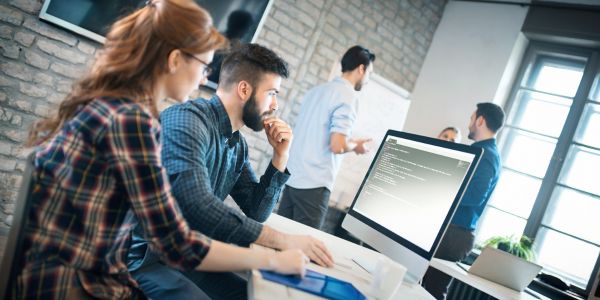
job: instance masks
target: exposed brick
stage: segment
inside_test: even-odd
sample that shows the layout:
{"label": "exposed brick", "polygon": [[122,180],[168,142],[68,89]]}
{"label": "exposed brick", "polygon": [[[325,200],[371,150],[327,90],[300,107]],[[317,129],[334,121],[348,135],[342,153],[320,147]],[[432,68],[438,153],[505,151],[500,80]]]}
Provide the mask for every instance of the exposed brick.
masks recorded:
{"label": "exposed brick", "polygon": [[27,0],[9,0],[9,3],[14,6],[19,8],[27,12],[32,14],[36,14],[40,11],[41,7],[41,1]]}
{"label": "exposed brick", "polygon": [[268,31],[265,36],[265,40],[266,39],[276,44],[280,43],[281,38],[278,34],[273,31]]}
{"label": "exposed brick", "polygon": [[304,13],[302,12],[295,16],[299,21],[308,26],[312,28],[313,27],[315,27],[316,23],[316,19],[315,19],[318,15],[318,14],[312,16],[306,13]]}
{"label": "exposed brick", "polygon": [[29,50],[24,53],[25,61],[28,64],[35,67],[45,70],[47,70],[50,64],[50,60],[41,56],[30,50]]}
{"label": "exposed brick", "polygon": [[15,144],[4,141],[0,141],[0,154],[6,155],[10,155],[12,146]]}
{"label": "exposed brick", "polygon": [[71,35],[67,34],[63,31],[52,27],[49,25],[39,21],[32,17],[30,17],[25,19],[23,26],[44,36],[52,39],[60,41],[68,45],[72,46],[76,44],[77,39]]}
{"label": "exposed brick", "polygon": [[0,107],[0,121],[7,122],[11,120],[14,113],[10,110]]}
{"label": "exposed brick", "polygon": [[341,23],[340,18],[332,14],[329,14],[326,18],[327,22],[332,25],[332,26],[336,28],[340,26]]}
{"label": "exposed brick", "polygon": [[64,93],[68,93],[72,90],[72,86],[73,82],[70,80],[57,80],[56,85],[55,87],[58,92]]}
{"label": "exposed brick", "polygon": [[15,169],[16,165],[16,161],[11,159],[0,158],[0,170],[5,171],[12,171]]}
{"label": "exposed brick", "polygon": [[[0,75],[0,87],[7,87],[14,86],[16,85],[16,81],[12,79],[2,75]],[[0,65],[0,67],[4,68],[4,65]]]}
{"label": "exposed brick", "polygon": [[21,31],[20,31],[15,34],[14,40],[23,45],[29,47],[33,42],[35,38],[35,34],[34,36],[33,34]]}
{"label": "exposed brick", "polygon": [[58,43],[43,39],[39,39],[37,42],[37,47],[44,52],[61,59],[72,63],[77,64],[85,62],[88,57],[76,51],[71,50],[70,47],[62,46]]}
{"label": "exposed brick", "polygon": [[93,44],[80,40],[78,44],[77,43],[77,48],[84,53],[89,54],[93,54],[96,50],[97,48],[101,46],[102,45],[97,44]]}
{"label": "exposed brick", "polygon": [[296,4],[298,8],[310,16],[317,17],[319,16],[321,12],[318,6],[316,6],[312,3],[308,1],[298,1]]}
{"label": "exposed brick", "polygon": [[318,8],[322,8],[325,2],[325,0],[310,0],[308,1],[312,3],[312,4]]}
{"label": "exposed brick", "polygon": [[11,155],[18,158],[22,159],[26,159],[29,154],[33,151],[33,148],[29,147],[25,147],[22,143],[18,145],[14,147],[13,147]]}
{"label": "exposed brick", "polygon": [[10,106],[23,111],[32,112],[32,107],[31,101],[25,100],[19,99],[21,100],[11,100],[13,99],[9,100],[9,104]]}
{"label": "exposed brick", "polygon": [[43,73],[38,73],[34,78],[34,82],[38,84],[43,84],[47,86],[53,86],[54,78],[51,76],[47,74]]}
{"label": "exposed brick", "polygon": [[23,22],[23,18],[24,18],[22,13],[14,9],[7,7],[3,5],[0,5],[0,21],[11,23],[15,25],[19,25]]}
{"label": "exposed brick", "polygon": [[66,94],[59,93],[53,92],[55,93],[50,93],[50,94],[47,99],[50,103],[58,104],[62,102],[66,97]]}
{"label": "exposed brick", "polygon": [[48,95],[48,90],[42,87],[31,84],[21,82],[20,85],[19,90],[24,94],[33,97],[43,97],[47,95]]}
{"label": "exposed brick", "polygon": [[39,116],[43,117],[47,117],[51,115],[53,111],[53,110],[50,106],[46,105],[37,105],[34,110],[34,113]]}
{"label": "exposed brick", "polygon": [[76,79],[83,75],[84,69],[80,67],[72,66],[65,64],[64,64],[57,62],[55,62],[51,64],[50,69],[57,73],[70,78]]}
{"label": "exposed brick", "polygon": [[375,29],[377,25],[376,21],[372,18],[367,16],[363,21],[365,26],[366,26],[370,29],[373,30]]}
{"label": "exposed brick", "polygon": [[10,123],[13,125],[20,126],[22,125],[22,116],[18,115],[14,115],[11,119]]}
{"label": "exposed brick", "polygon": [[6,62],[1,65],[2,69],[2,70],[6,75],[26,81],[32,81],[33,77],[33,72],[27,67],[21,64],[19,64],[15,62]]}
{"label": "exposed brick", "polygon": [[[8,217],[12,217],[10,218],[12,219],[13,216],[11,215],[14,215],[15,205],[14,203],[8,203],[4,205],[4,212],[10,215],[6,218],[8,219]],[[12,225],[12,220],[10,221],[5,224]]]}
{"label": "exposed brick", "polygon": [[17,162],[17,164],[15,168],[16,171],[24,172],[26,167],[26,164],[22,162]]}
{"label": "exposed brick", "polygon": [[8,57],[14,59],[18,59],[21,51],[21,49],[17,44],[12,41],[6,42],[3,41],[0,45],[0,49],[2,49],[3,55],[3,56]]}
{"label": "exposed brick", "polygon": [[20,143],[24,142],[27,138],[27,132],[22,130],[2,130],[1,132],[0,130],[0,134],[13,141]]}
{"label": "exposed brick", "polygon": [[4,25],[0,25],[0,38],[8,39],[12,39],[13,29],[9,26]]}

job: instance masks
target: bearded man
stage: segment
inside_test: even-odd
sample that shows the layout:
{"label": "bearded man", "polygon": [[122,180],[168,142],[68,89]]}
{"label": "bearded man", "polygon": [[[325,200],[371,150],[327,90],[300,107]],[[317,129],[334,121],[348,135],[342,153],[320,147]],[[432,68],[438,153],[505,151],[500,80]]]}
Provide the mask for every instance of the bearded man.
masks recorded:
{"label": "bearded man", "polygon": [[[289,176],[286,166],[293,135],[289,125],[272,114],[278,107],[277,96],[283,79],[288,77],[287,63],[270,50],[257,44],[245,44],[233,49],[222,62],[219,84],[215,95],[210,99],[197,99],[170,107],[160,114],[162,133],[162,160],[168,173],[173,193],[190,227],[214,239],[243,246],[253,243],[276,249],[300,249],[315,262],[326,267],[334,266],[331,254],[321,241],[309,236],[285,234],[261,223],[269,217]],[[133,237],[129,255],[129,269],[146,296],[155,299],[196,299],[209,297],[213,299],[245,299],[247,295],[245,280],[233,273],[203,272],[181,272],[163,264],[143,236],[143,232],[138,232]],[[248,145],[239,130],[245,125],[255,131],[264,130],[268,141],[273,149],[273,157],[264,174],[258,179],[249,161]],[[244,213],[223,204],[224,200],[229,194]]]}

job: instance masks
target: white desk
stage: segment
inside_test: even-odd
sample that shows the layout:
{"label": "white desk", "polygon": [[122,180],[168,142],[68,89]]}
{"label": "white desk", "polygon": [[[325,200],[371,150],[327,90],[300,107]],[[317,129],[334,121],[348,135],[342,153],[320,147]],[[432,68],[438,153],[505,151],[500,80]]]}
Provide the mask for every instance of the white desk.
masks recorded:
{"label": "white desk", "polygon": [[[351,258],[359,257],[365,259],[370,259],[377,260],[382,254],[360,246],[329,234],[304,225],[278,215],[272,214],[265,223],[275,229],[286,233],[310,235],[322,240],[326,245],[333,255],[336,264],[332,269],[324,268],[312,263],[308,267],[309,269],[329,275],[350,282],[365,295],[369,297],[367,292],[372,276],[351,260]],[[319,297],[263,279],[257,270],[253,270],[248,283],[248,291],[249,299],[263,300],[282,299],[323,299]],[[432,296],[419,285],[410,285],[403,283],[398,292],[393,298],[396,299],[422,299],[435,300]]]}
{"label": "white desk", "polygon": [[519,292],[480,277],[467,272],[461,268],[454,262],[434,258],[430,263],[430,266],[439,270],[483,292],[500,300],[530,300],[549,299],[541,296],[537,298],[530,294],[525,292]]}

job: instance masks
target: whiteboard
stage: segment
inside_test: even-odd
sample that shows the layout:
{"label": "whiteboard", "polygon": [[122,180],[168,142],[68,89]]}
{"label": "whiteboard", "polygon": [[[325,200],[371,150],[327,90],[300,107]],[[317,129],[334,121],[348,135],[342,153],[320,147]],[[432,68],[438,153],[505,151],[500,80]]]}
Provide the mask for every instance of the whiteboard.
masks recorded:
{"label": "whiteboard", "polygon": [[374,140],[369,144],[371,151],[363,155],[357,155],[353,152],[345,154],[330,197],[330,206],[335,206],[342,209],[350,206],[359,187],[370,165],[385,134],[388,129],[402,130],[405,123],[410,103],[408,91],[372,72],[369,83],[359,92],[357,116],[353,129],[352,137],[357,138],[369,137]]}

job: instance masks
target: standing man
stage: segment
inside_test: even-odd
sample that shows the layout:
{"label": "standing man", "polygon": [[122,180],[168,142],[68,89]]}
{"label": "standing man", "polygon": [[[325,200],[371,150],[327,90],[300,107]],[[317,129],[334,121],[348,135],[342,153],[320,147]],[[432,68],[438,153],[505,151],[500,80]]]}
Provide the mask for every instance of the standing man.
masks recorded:
{"label": "standing man", "polygon": [[[471,145],[485,149],[483,155],[447,230],[434,256],[441,259],[452,261],[459,261],[465,258],[474,246],[474,231],[478,221],[498,181],[501,169],[501,159],[496,146],[496,135],[503,125],[505,115],[501,107],[492,103],[479,103],[475,112],[471,115],[468,138],[476,142]],[[430,267],[424,277],[423,286],[437,299],[443,299],[449,284],[452,278],[440,271]]]}
{"label": "standing man", "polygon": [[[289,175],[286,166],[289,155],[289,148],[293,137],[291,127],[271,114],[278,108],[277,97],[282,79],[288,76],[287,63],[270,50],[255,44],[245,44],[231,52],[223,61],[218,88],[212,99],[197,99],[173,106],[165,110],[160,117],[162,129],[162,159],[172,185],[172,191],[190,227],[203,233],[214,239],[245,246],[254,243],[277,249],[300,249],[318,264],[329,267],[333,265],[331,254],[322,242],[309,236],[285,234],[259,222],[264,222],[270,214]],[[147,297],[155,299],[195,299],[205,297],[204,292],[212,299],[246,299],[246,282],[233,273],[180,272],[163,264],[144,238],[142,232],[138,231],[133,238],[129,256],[129,269]],[[266,137],[273,150],[271,163],[260,180],[256,177],[249,160],[247,142],[239,131],[244,125],[256,131],[265,130]],[[229,194],[245,214],[225,205],[223,201]]]}
{"label": "standing man", "polygon": [[295,128],[295,139],[290,152],[290,159],[288,166],[292,175],[286,185],[278,211],[278,214],[318,229],[322,226],[328,207],[329,197],[344,154],[352,151],[360,155],[369,151],[365,144],[372,139],[354,139],[350,138],[358,104],[357,93],[367,83],[372,72],[375,55],[368,50],[358,45],[350,48],[341,59],[342,76],[334,79],[330,82],[314,87],[305,95]]}

